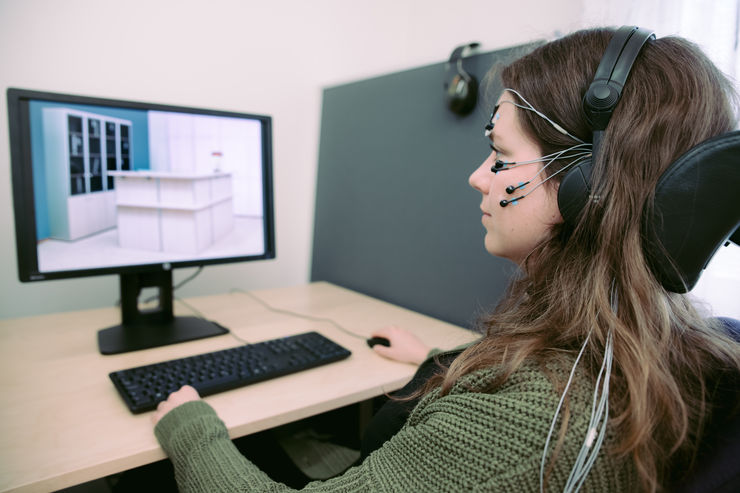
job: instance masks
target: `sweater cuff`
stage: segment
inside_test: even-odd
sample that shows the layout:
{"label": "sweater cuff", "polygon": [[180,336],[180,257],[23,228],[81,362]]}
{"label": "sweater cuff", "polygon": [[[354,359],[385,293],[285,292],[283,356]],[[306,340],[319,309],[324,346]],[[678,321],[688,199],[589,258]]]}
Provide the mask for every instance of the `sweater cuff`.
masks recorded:
{"label": "sweater cuff", "polygon": [[214,435],[223,435],[222,438],[229,440],[227,429],[211,406],[204,401],[199,400],[185,403],[176,407],[167,413],[157,424],[154,429],[155,436],[169,457],[178,457],[188,453],[199,440],[195,437],[214,438]]}

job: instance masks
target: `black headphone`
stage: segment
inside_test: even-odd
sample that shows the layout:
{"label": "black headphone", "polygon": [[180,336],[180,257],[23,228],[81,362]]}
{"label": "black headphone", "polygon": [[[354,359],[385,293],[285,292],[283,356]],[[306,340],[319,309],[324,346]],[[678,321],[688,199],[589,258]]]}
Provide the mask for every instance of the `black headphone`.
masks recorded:
{"label": "black headphone", "polygon": [[462,66],[463,53],[467,48],[474,49],[480,45],[476,42],[472,42],[455,48],[451,55],[446,67],[446,76],[444,84],[447,105],[450,110],[456,114],[463,116],[469,114],[474,108],[477,102],[478,88],[478,83],[475,78],[464,70]]}
{"label": "black headphone", "polygon": [[[692,289],[709,261],[719,247],[729,241],[740,245],[740,201],[734,193],[717,193],[718,183],[729,190],[736,190],[740,185],[740,168],[737,157],[740,153],[740,131],[733,131],[707,140],[698,144],[668,166],[657,182],[653,206],[647,212],[643,235],[643,249],[652,272],[666,290],[682,294]],[[591,176],[593,160],[598,154],[600,143],[635,59],[647,41],[656,37],[652,31],[631,26],[624,26],[617,31],[611,40],[599,65],[593,81],[583,98],[583,108],[593,133],[592,157],[567,172],[560,184],[558,194],[558,206],[566,224],[574,225],[591,196]]]}
{"label": "black headphone", "polygon": [[591,198],[591,176],[593,161],[597,155],[604,131],[621,96],[622,90],[637,56],[647,41],[656,37],[653,31],[633,26],[622,26],[613,36],[599,64],[594,79],[583,98],[583,108],[593,133],[592,146],[592,157],[567,172],[562,179],[558,191],[558,207],[566,224],[575,225],[579,215]]}

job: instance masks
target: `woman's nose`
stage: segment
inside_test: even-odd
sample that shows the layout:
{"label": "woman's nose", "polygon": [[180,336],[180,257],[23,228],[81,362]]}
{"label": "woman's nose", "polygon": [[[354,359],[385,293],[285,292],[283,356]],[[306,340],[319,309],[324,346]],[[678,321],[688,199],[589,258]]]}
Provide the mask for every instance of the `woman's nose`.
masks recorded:
{"label": "woman's nose", "polygon": [[491,158],[489,157],[470,175],[468,181],[471,187],[482,193],[487,193],[489,188],[490,180],[493,174],[490,170],[490,164]]}

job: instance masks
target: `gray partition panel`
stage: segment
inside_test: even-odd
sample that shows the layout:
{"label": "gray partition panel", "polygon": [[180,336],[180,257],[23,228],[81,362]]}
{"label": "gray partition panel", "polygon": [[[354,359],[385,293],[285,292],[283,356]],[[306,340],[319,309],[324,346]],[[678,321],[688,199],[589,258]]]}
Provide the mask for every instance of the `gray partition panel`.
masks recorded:
{"label": "gray partition panel", "polygon": [[[482,98],[472,114],[460,118],[446,108],[442,86],[445,75],[445,62],[371,79],[329,88],[324,90],[317,188],[311,280],[329,281],[455,324],[469,327],[482,312],[495,306],[516,268],[511,262],[489,256],[483,245],[484,231],[479,210],[481,195],[467,184],[468,178],[490,151],[482,132],[501,86],[494,82],[488,90],[489,102]],[[520,47],[465,58],[464,67],[480,81],[494,62],[505,62],[521,52]]]}

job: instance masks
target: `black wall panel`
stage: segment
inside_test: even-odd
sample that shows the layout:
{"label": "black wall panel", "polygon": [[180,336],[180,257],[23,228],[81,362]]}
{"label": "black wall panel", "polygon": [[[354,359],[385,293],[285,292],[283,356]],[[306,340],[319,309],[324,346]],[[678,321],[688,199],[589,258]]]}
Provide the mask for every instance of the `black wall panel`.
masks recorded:
{"label": "black wall panel", "polygon": [[[479,102],[473,113],[464,117],[457,116],[446,108],[444,97],[445,62],[325,89],[323,100],[311,279],[328,281],[468,328],[482,311],[491,309],[500,298],[516,267],[510,262],[490,256],[483,247],[484,230],[480,220],[480,194],[467,184],[468,178],[490,151],[482,132],[501,88],[499,83],[482,81]],[[518,47],[465,58],[464,67],[480,81],[494,64],[507,62],[526,49]]]}

